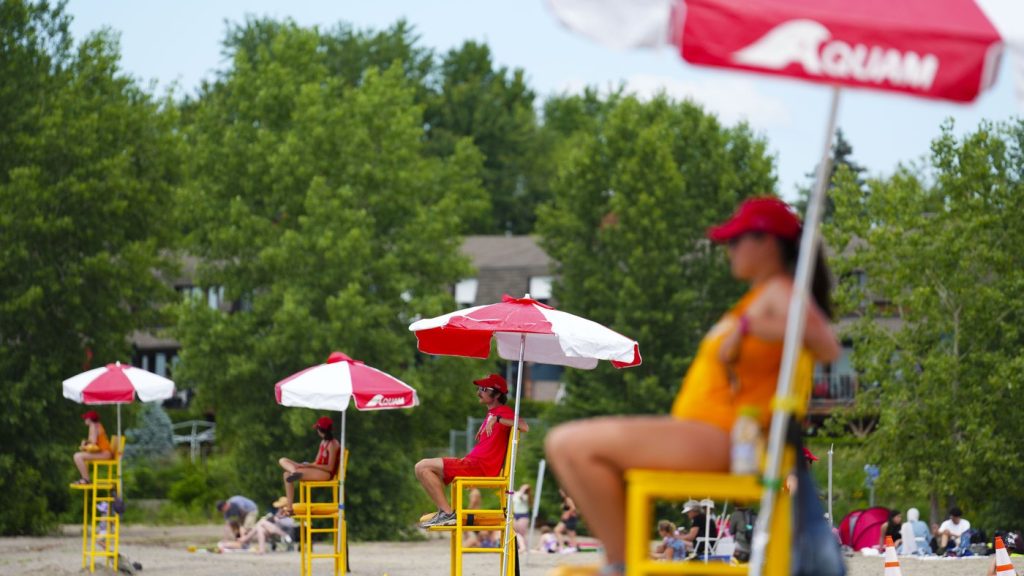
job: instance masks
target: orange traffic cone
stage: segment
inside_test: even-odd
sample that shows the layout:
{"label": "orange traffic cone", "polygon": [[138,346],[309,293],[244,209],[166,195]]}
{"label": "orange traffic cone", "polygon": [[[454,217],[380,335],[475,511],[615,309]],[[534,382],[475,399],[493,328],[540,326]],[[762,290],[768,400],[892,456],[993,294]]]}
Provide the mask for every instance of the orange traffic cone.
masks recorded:
{"label": "orange traffic cone", "polygon": [[1007,576],[1016,574],[1015,569],[1011,561],[1003,541],[998,535],[995,539],[995,554],[996,572],[997,576]]}
{"label": "orange traffic cone", "polygon": [[898,559],[896,553],[894,542],[891,536],[886,536],[885,542],[884,565],[884,576],[902,576]]}

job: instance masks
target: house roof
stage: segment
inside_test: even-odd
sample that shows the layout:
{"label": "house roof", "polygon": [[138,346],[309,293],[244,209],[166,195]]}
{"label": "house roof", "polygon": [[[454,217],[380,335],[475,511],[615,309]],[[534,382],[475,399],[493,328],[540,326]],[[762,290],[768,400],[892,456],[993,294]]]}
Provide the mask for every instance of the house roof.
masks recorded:
{"label": "house roof", "polygon": [[478,270],[502,268],[548,268],[552,265],[553,261],[539,246],[534,236],[477,235],[466,237],[461,248],[462,253],[470,258],[473,264]]}

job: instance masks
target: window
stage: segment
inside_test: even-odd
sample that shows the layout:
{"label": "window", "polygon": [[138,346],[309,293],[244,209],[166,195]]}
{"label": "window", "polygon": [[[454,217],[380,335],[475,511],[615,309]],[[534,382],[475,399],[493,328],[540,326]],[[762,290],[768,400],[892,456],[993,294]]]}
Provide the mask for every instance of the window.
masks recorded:
{"label": "window", "polygon": [[478,282],[477,278],[464,279],[458,282],[455,287],[455,296],[456,304],[461,307],[466,307],[473,306],[476,301]]}
{"label": "window", "polygon": [[564,370],[563,366],[535,363],[530,366],[530,374],[532,379],[536,381],[561,381]]}
{"label": "window", "polygon": [[529,283],[529,293],[532,298],[542,303],[546,303],[551,299],[552,293],[552,286],[553,276],[535,276],[530,278]]}

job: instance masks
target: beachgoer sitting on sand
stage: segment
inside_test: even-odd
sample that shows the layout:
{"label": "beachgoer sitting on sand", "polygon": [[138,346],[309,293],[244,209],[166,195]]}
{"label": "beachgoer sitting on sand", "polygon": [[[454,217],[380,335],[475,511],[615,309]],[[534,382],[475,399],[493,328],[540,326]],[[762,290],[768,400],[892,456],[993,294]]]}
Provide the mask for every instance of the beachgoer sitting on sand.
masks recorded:
{"label": "beachgoer sitting on sand", "polygon": [[969,552],[970,544],[970,536],[967,532],[972,528],[970,522],[963,518],[961,509],[955,506],[950,509],[949,518],[942,523],[935,535],[939,540],[939,551],[948,555],[962,556]]}
{"label": "beachgoer sitting on sand", "polygon": [[243,538],[253,530],[258,520],[258,506],[250,499],[240,495],[235,495],[226,500],[220,500],[215,505],[216,510],[222,514],[225,521],[227,540]]}
{"label": "beachgoer sitting on sand", "polygon": [[652,558],[656,559],[682,561],[686,559],[687,555],[687,548],[686,543],[679,539],[676,535],[676,526],[671,522],[667,520],[662,520],[658,522],[658,534],[662,538],[662,542],[657,546],[652,554]]}

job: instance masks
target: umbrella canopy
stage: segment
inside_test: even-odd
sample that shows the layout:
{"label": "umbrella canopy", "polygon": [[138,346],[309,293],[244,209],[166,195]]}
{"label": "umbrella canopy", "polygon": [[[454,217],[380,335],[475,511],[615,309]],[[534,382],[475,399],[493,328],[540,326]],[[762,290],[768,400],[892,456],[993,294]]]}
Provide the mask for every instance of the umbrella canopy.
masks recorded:
{"label": "umbrella canopy", "polygon": [[63,381],[63,396],[78,403],[89,404],[113,404],[130,403],[137,397],[144,402],[164,400],[174,395],[175,389],[173,381],[142,369],[116,362],[103,367],[90,370]]}
{"label": "umbrella canopy", "polygon": [[1024,103],[1024,3],[1014,0],[863,0],[859,2],[833,0],[547,0],[564,25],[608,45],[619,47],[673,45],[689,63],[793,77],[819,83],[895,91],[924,97],[966,102],[974,99],[994,82],[1001,56],[1007,49],[1014,53],[1018,98]]}
{"label": "umbrella canopy", "polygon": [[395,377],[357,361],[340,352],[332,352],[326,363],[305,369],[275,384],[276,402],[285,406],[341,411],[345,411],[353,398],[358,410],[381,410],[413,407],[418,404],[416,390]]}
{"label": "umbrella canopy", "polygon": [[641,363],[638,343],[594,322],[553,308],[528,297],[519,299],[504,295],[501,303],[469,308],[434,318],[417,321],[409,327],[416,334],[419,350],[430,354],[485,358],[489,357],[492,337],[497,340],[498,356],[508,360],[519,360],[525,336],[524,361],[561,365],[585,369],[594,369],[600,360],[607,360],[619,368],[635,366]]}

